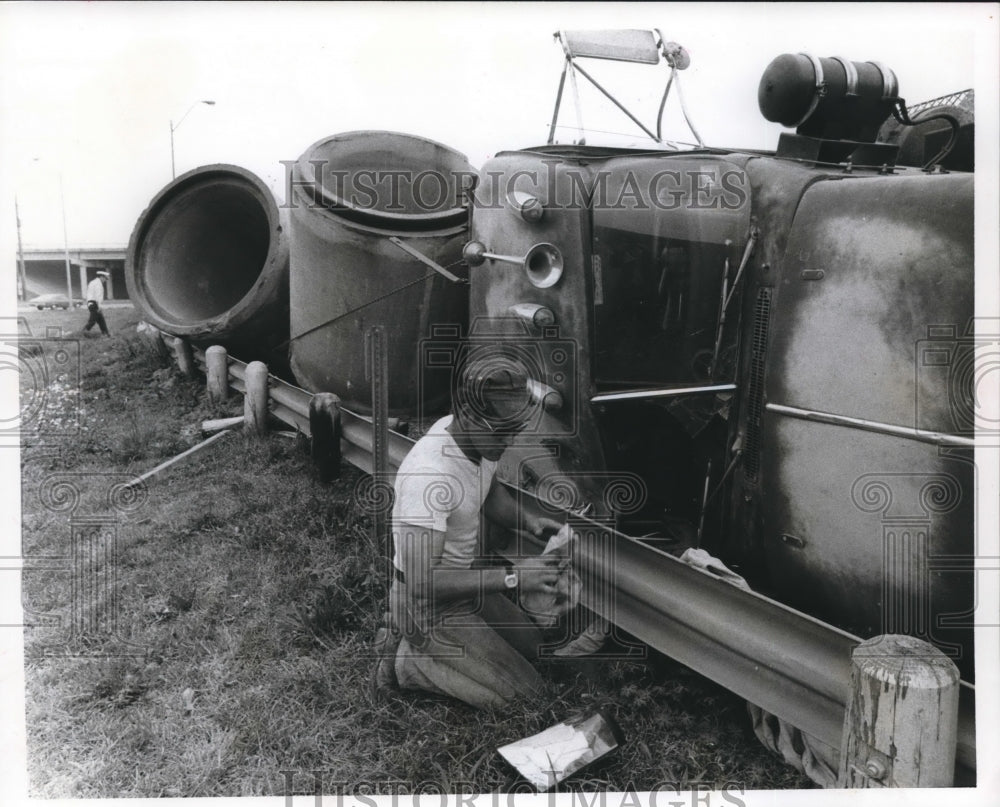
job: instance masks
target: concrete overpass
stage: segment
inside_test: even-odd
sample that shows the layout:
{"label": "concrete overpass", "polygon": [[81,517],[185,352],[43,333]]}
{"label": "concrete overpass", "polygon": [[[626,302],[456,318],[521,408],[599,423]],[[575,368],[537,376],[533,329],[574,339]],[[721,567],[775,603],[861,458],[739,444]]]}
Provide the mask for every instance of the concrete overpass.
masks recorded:
{"label": "concrete overpass", "polygon": [[[110,276],[107,286],[107,299],[128,299],[124,273],[126,248],[122,246],[72,247],[68,249],[73,299],[84,299],[87,283],[94,278],[99,270],[109,272]],[[66,253],[62,247],[54,248],[27,248],[23,249],[24,275],[17,271],[18,300],[29,300],[37,295],[52,293],[67,294],[66,265]]]}

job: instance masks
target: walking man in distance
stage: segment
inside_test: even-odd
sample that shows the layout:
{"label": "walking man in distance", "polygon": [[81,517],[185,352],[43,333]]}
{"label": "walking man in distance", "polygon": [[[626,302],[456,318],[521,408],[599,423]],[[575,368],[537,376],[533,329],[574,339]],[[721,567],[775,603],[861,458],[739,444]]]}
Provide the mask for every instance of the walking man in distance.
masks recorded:
{"label": "walking man in distance", "polygon": [[104,336],[109,336],[109,332],[100,306],[105,297],[105,289],[104,284],[109,275],[107,271],[98,271],[96,277],[88,284],[86,292],[87,307],[89,312],[89,317],[83,331],[88,332],[96,323]]}

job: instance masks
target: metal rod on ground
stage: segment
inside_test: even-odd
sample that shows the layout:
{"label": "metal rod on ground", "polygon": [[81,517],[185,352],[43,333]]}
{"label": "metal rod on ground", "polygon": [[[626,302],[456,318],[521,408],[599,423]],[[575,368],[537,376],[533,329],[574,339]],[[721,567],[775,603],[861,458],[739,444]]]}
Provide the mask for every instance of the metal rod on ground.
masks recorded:
{"label": "metal rod on ground", "polygon": [[327,482],[340,477],[342,427],[339,397],[332,393],[316,393],[309,402],[309,421],[311,437],[311,458],[322,482]]}
{"label": "metal rod on ground", "polygon": [[174,337],[173,342],[173,349],[177,364],[180,371],[184,377],[189,379],[195,377],[195,366],[192,352],[190,344],[184,339],[180,337]]}
{"label": "metal rod on ground", "polygon": [[939,650],[926,642],[906,635],[882,635],[863,642],[852,651],[851,688],[844,724],[838,786],[850,788],[917,787],[950,787],[953,783],[958,721],[959,673],[956,665]]}
{"label": "metal rod on ground", "polygon": [[268,368],[263,362],[253,361],[248,364],[245,371],[244,416],[246,429],[258,435],[263,435],[267,429],[268,399]]}
{"label": "metal rod on ground", "polygon": [[227,401],[229,388],[228,379],[228,354],[226,348],[218,345],[214,345],[207,348],[205,355],[208,399],[214,403]]}
{"label": "metal rod on ground", "polygon": [[179,461],[207,447],[231,432],[231,430],[225,430],[213,435],[205,440],[170,459],[164,462],[127,483],[127,487],[134,487],[144,482],[153,476],[175,464]]}
{"label": "metal rod on ground", "polygon": [[[390,478],[388,462],[388,408],[387,349],[384,330],[381,326],[373,326],[368,332],[367,344],[368,360],[367,364],[370,376],[372,393],[372,429],[373,437],[372,454],[375,485],[379,488],[390,484]],[[380,546],[384,546],[388,539],[388,513],[386,508],[377,507],[374,516],[375,536]],[[391,502],[391,497],[378,495],[376,501],[384,501]]]}
{"label": "metal rod on ground", "polygon": [[206,434],[210,434],[221,430],[230,429],[243,424],[245,420],[243,416],[235,416],[233,417],[207,420],[202,422],[201,429],[202,433]]}

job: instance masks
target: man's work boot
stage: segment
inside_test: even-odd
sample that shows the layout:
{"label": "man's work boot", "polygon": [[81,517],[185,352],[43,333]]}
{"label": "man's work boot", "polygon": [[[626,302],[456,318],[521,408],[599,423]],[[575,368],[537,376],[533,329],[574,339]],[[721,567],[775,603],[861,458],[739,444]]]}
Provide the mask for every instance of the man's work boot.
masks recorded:
{"label": "man's work boot", "polygon": [[377,695],[400,689],[395,671],[396,656],[401,640],[401,634],[393,630],[389,616],[387,613],[382,624],[376,633],[373,643],[373,650],[377,657],[372,682],[373,695]]}

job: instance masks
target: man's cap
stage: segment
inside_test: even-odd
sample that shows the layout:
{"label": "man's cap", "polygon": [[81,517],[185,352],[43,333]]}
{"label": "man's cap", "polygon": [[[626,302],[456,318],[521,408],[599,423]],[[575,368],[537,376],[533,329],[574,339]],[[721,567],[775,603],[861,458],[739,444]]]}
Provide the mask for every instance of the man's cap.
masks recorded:
{"label": "man's cap", "polygon": [[470,358],[459,374],[458,385],[456,391],[456,403],[463,405],[466,410],[486,421],[494,428],[506,430],[518,430],[536,415],[537,406],[529,392],[527,372],[520,362],[508,356],[491,353],[490,355]]}
{"label": "man's cap", "polygon": [[106,271],[97,271],[96,275],[103,277],[110,277],[110,273]]}

